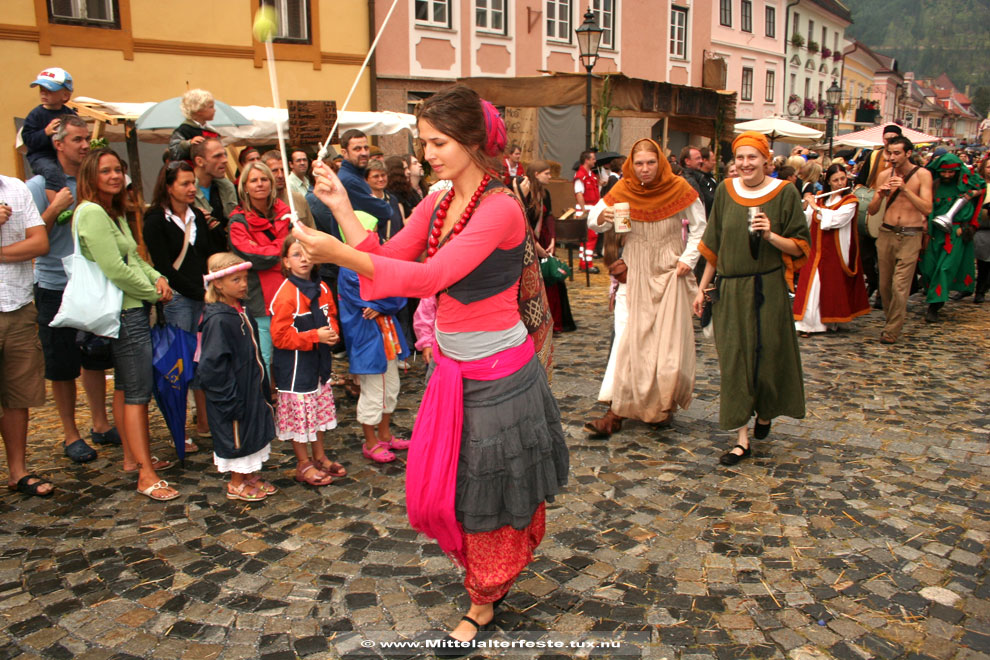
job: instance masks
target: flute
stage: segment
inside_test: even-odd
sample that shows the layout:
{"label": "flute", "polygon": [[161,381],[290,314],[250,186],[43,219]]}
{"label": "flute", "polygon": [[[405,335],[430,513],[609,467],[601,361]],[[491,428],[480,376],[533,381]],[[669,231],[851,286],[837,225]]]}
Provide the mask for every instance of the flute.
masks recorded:
{"label": "flute", "polygon": [[830,196],[848,190],[852,187],[848,186],[843,188],[836,190],[823,193],[817,195],[812,198],[817,199]]}

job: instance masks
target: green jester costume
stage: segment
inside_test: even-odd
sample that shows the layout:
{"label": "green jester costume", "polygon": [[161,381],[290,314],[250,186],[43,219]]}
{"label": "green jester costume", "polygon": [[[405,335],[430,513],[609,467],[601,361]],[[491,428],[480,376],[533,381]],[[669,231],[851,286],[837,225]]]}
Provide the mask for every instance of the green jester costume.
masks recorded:
{"label": "green jester costume", "polygon": [[[930,320],[937,319],[937,309],[949,299],[950,291],[970,293],[974,291],[976,278],[973,236],[977,227],[977,219],[985,193],[985,183],[982,178],[974,173],[954,154],[946,154],[931,162],[927,167],[932,172],[935,183],[932,212],[929,217],[929,233],[931,238],[921,260],[921,273],[927,288],[926,300],[930,306]],[[965,196],[970,200],[956,211],[953,219],[951,232],[946,232],[933,219],[947,213],[956,201]],[[941,176],[949,173],[954,174],[951,178]]]}

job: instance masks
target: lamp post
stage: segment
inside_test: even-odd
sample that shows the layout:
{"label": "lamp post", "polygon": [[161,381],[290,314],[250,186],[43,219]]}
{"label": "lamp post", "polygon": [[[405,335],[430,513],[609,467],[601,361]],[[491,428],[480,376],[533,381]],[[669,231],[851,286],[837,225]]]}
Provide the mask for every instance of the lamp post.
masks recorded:
{"label": "lamp post", "polygon": [[575,30],[579,48],[581,61],[587,71],[586,92],[586,149],[592,149],[592,70],[597,60],[603,29],[597,25],[594,13],[589,6],[584,15],[584,22]]}
{"label": "lamp post", "polygon": [[827,135],[829,143],[829,157],[831,160],[833,153],[834,125],[835,111],[841,100],[842,90],[834,80],[831,85],[826,91],[826,99],[829,106],[829,115],[827,127]]}

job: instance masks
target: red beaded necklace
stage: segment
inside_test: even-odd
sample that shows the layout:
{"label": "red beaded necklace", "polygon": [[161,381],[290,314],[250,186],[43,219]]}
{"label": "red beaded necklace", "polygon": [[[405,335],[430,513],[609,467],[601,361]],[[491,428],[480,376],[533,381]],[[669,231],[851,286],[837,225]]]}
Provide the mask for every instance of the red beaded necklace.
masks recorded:
{"label": "red beaded necklace", "polygon": [[[452,201],[455,195],[455,191],[452,187],[449,192],[441,201],[436,212],[436,216],[428,242],[428,248],[427,252],[428,258],[434,256],[438,249],[442,232],[442,228]],[[485,174],[481,181],[479,188],[475,191],[460,218],[454,226],[452,231],[455,236],[461,232],[471,216],[478,202],[491,180],[490,175]]]}

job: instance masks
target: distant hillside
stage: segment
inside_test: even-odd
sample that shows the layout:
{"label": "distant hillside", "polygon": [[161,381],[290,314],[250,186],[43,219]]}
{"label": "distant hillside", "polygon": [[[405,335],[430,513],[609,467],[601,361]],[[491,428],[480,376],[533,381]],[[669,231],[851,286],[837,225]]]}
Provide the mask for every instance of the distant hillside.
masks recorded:
{"label": "distant hillside", "polygon": [[945,72],[962,91],[968,83],[974,96],[979,86],[990,88],[990,38],[987,33],[990,22],[990,0],[842,0],[852,13],[854,22],[846,31],[846,35],[857,39],[876,51],[896,58],[900,72],[913,71],[920,77],[933,77]]}

